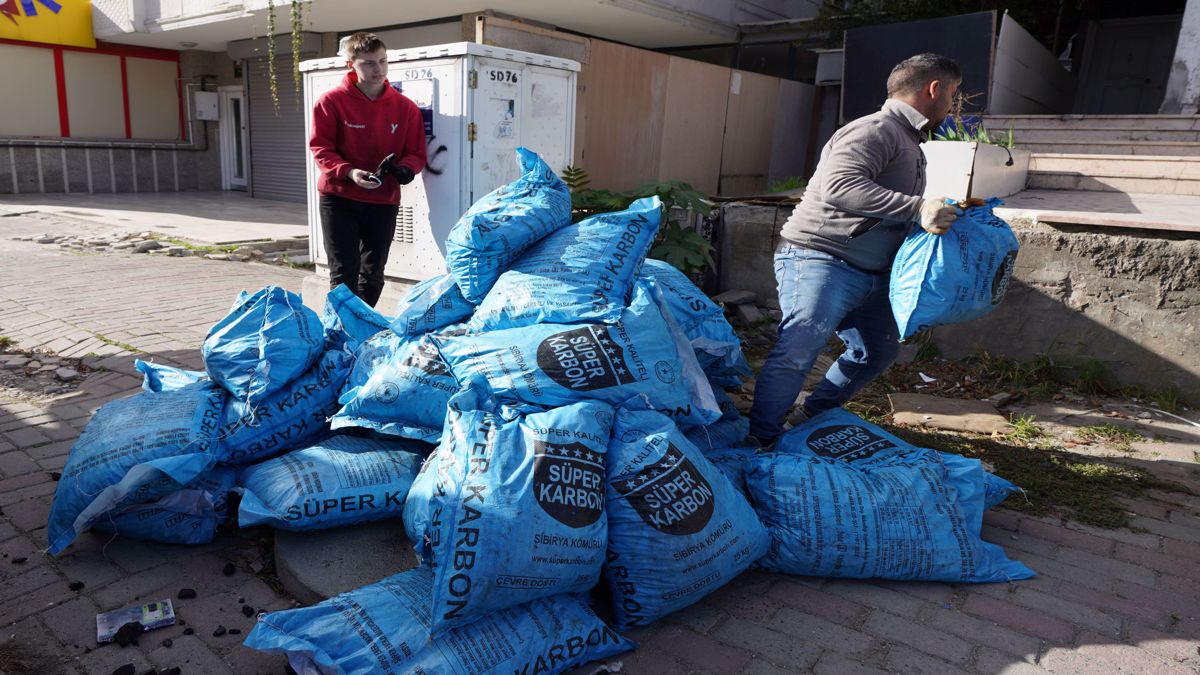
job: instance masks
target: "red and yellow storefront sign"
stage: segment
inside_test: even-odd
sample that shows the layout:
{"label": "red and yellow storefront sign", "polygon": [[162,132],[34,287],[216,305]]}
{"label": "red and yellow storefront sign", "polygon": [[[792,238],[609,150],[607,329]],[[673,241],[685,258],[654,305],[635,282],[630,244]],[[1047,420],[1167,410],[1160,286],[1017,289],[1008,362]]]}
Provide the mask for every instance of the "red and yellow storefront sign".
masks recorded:
{"label": "red and yellow storefront sign", "polygon": [[93,32],[90,0],[0,0],[0,39],[95,48],[96,44]]}

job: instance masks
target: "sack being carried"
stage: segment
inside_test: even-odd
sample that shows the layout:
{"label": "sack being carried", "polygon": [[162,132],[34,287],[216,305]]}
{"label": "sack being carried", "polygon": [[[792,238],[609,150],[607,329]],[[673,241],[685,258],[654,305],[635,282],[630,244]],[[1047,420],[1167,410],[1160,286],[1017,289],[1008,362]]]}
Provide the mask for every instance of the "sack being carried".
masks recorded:
{"label": "sack being carried", "polygon": [[1019,243],[1008,224],[992,212],[1002,201],[990,198],[985,204],[967,208],[944,235],[934,235],[918,227],[913,229],[902,244],[893,262],[889,290],[890,301],[901,339],[908,338],[924,329],[939,325],[964,322],[987,314],[1003,299],[1013,274]]}
{"label": "sack being carried", "polygon": [[437,478],[443,486],[428,496],[426,532],[413,532],[413,541],[428,542],[428,558],[434,570],[432,634],[436,635],[503,608],[554,595],[588,591],[598,580],[604,559],[607,530],[604,508],[605,460],[613,416],[611,407],[599,401],[581,402],[546,411],[535,406],[510,407],[497,404],[480,385],[471,382],[451,402],[440,453],[453,455],[453,463],[441,463]]}
{"label": "sack being carried", "polygon": [[411,485],[430,447],[419,442],[396,439],[380,439],[338,435],[316,444],[246,468],[241,473],[238,483],[242,496],[238,511],[238,525],[244,527],[265,524],[280,530],[303,531],[322,529],[400,517]]}
{"label": "sack being carried", "polygon": [[590,662],[634,649],[636,645],[605,624],[589,608],[586,595],[560,595],[492,613],[468,625],[431,637],[433,574],[426,568],[416,568],[334,597],[312,606],[261,615],[243,645],[263,652],[286,655],[291,668],[302,674],[356,674],[407,675],[414,673],[473,675],[488,673],[562,673]]}
{"label": "sack being carried", "polygon": [[997,582],[1029,578],[1035,574],[1020,562],[1009,560],[1000,547],[980,539],[983,514],[998,477],[987,478],[980,461],[957,457],[947,462],[938,452],[913,446],[842,409],[829,410],[782,435],[772,453],[757,453],[746,471],[746,481],[762,522],[772,534],[771,550],[760,563],[769,570],[799,575],[960,582]]}

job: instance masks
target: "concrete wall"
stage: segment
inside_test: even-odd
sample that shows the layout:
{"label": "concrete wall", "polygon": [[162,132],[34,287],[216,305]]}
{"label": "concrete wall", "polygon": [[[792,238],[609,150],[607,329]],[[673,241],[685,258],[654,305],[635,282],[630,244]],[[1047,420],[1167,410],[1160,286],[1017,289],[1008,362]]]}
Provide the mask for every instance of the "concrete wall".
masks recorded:
{"label": "concrete wall", "polygon": [[1173,383],[1189,401],[1200,402],[1200,280],[1200,236],[1149,230],[1131,230],[1097,227],[1012,224],[1022,244],[1013,284],[1001,305],[993,313],[970,323],[934,329],[935,339],[945,355],[952,358],[964,356],[979,348],[1027,362],[1039,353],[1051,353],[1067,365],[1085,358],[1099,359],[1120,382],[1159,389]]}
{"label": "concrete wall", "polygon": [[1200,108],[1200,0],[1188,0],[1182,22],[1163,103],[1159,112],[1163,114],[1196,114]]}
{"label": "concrete wall", "polygon": [[[187,144],[163,142],[151,143],[121,140],[105,141],[42,140],[37,146],[8,144],[0,139],[0,194],[14,194],[72,192],[151,192],[220,190],[221,186],[218,122],[193,121],[189,125],[195,141]],[[186,118],[192,118],[192,92],[199,88],[202,75],[214,75],[207,80],[208,91],[216,91],[216,87],[242,83],[234,74],[234,63],[222,53],[191,50],[181,52],[180,69],[185,90]]]}
{"label": "concrete wall", "polygon": [[795,206],[784,204],[762,204],[732,202],[721,205],[721,214],[716,239],[719,291],[735,289],[752,291],[757,294],[759,306],[778,307],[776,283],[773,268],[774,250],[779,241],[779,232]]}
{"label": "concrete wall", "polygon": [[[1174,384],[1190,402],[1200,402],[1200,274],[1200,236],[1193,234],[1080,226],[1055,226],[1017,222],[1012,225],[1022,245],[1013,282],[1004,301],[993,313],[969,323],[935,328],[935,341],[948,358],[960,358],[981,350],[1028,362],[1041,353],[1050,353],[1067,366],[1088,357],[1100,360],[1119,383],[1142,385],[1154,391]],[[742,289],[757,292],[760,305],[774,305],[773,251],[780,229],[792,210],[788,205],[723,204],[718,238],[719,290]]]}

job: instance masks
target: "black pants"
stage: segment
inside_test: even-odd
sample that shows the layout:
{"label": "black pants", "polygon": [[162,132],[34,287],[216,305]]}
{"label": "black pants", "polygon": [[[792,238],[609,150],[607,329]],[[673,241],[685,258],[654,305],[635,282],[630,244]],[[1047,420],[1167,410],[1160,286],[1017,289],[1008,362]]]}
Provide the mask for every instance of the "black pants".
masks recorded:
{"label": "black pants", "polygon": [[373,308],[377,302],[384,286],[384,270],[395,229],[398,205],[367,203],[331,195],[321,195],[319,203],[325,249],[329,263],[331,289],[343,283]]}

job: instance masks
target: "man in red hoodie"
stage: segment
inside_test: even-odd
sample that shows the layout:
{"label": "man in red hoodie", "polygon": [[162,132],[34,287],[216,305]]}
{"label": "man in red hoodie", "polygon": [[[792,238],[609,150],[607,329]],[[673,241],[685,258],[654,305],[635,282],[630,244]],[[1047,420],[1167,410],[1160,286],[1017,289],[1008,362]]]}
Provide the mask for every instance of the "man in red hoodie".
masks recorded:
{"label": "man in red hoodie", "polygon": [[[384,268],[394,233],[402,184],[408,184],[427,164],[423,118],[418,107],[389,83],[386,46],[373,33],[359,32],[346,39],[343,49],[349,71],[338,86],[321,96],[315,105],[309,146],[320,172],[317,183],[325,250],[329,261],[331,288],[344,283],[372,307],[377,303],[384,284]],[[391,155],[391,163],[382,162]]]}

